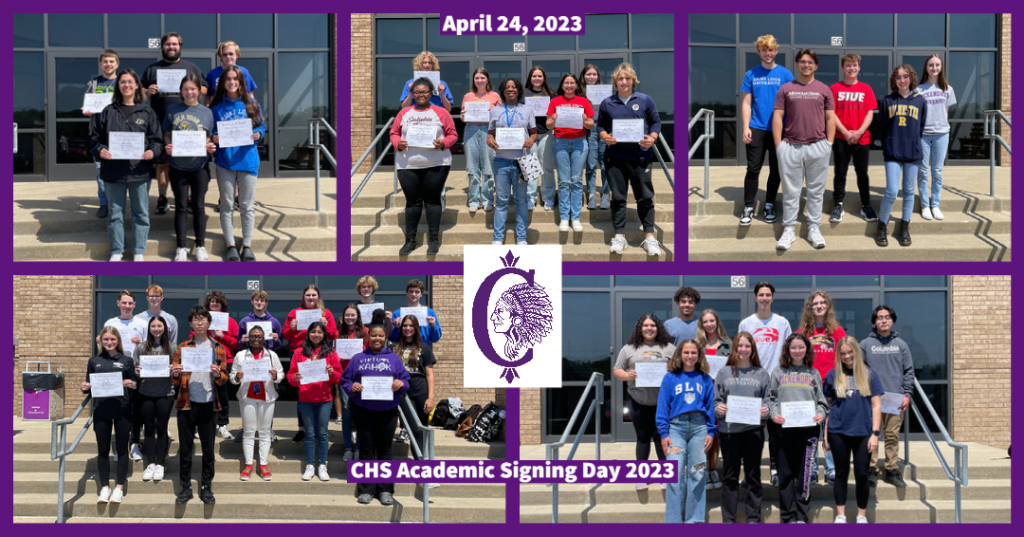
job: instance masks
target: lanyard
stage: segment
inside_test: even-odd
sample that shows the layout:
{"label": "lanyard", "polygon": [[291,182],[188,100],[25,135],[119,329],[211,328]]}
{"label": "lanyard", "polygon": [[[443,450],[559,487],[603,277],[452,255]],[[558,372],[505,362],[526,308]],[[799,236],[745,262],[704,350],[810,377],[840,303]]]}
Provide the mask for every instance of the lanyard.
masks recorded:
{"label": "lanyard", "polygon": [[[504,103],[506,122],[506,126],[511,129],[511,121],[509,118],[509,113],[507,103]],[[512,117],[514,118],[516,114],[516,111],[513,107]]]}

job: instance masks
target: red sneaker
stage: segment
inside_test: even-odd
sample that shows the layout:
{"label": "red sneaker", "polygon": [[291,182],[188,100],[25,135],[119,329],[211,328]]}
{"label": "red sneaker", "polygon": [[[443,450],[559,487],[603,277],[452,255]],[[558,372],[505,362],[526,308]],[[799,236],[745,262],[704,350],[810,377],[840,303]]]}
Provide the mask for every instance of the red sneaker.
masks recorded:
{"label": "red sneaker", "polygon": [[265,465],[261,465],[260,468],[261,475],[263,480],[266,481],[271,481],[272,479],[272,474]]}

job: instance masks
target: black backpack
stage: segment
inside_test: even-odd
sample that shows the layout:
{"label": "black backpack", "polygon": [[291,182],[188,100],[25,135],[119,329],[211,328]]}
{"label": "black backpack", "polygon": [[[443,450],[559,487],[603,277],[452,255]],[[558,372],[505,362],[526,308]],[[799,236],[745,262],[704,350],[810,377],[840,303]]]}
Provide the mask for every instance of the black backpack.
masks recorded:
{"label": "black backpack", "polygon": [[492,402],[485,406],[479,414],[472,428],[466,438],[472,442],[485,442],[493,439],[498,435],[503,421],[500,415],[502,409]]}
{"label": "black backpack", "polygon": [[442,399],[437,404],[431,418],[429,425],[440,427],[444,426],[451,415],[449,403],[448,399]]}

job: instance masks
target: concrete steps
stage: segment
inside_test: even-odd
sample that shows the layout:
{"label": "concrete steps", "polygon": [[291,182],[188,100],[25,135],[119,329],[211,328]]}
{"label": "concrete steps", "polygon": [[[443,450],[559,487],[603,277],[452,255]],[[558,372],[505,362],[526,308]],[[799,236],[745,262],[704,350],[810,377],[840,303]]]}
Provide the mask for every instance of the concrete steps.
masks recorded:
{"label": "concrete steps", "polygon": [[[381,208],[352,207],[351,224],[355,226],[387,226],[396,225],[404,227],[405,221],[404,198],[401,207],[385,209]],[[493,229],[494,211],[486,212],[482,208],[474,214],[464,211],[446,210],[442,215],[441,224],[485,224],[488,228]],[[530,225],[544,226],[551,225],[557,226],[560,220],[557,211],[547,211],[539,207],[532,211],[528,212]],[[584,207],[580,216],[581,223],[611,222],[612,214],[610,210],[591,210]],[[660,204],[655,206],[655,223],[672,223],[674,206],[670,204]],[[627,225],[632,226],[633,222],[639,230],[640,222],[635,207],[627,209]],[[516,218],[511,206],[506,215],[506,225],[516,223]],[[421,220],[421,227],[425,225]]]}

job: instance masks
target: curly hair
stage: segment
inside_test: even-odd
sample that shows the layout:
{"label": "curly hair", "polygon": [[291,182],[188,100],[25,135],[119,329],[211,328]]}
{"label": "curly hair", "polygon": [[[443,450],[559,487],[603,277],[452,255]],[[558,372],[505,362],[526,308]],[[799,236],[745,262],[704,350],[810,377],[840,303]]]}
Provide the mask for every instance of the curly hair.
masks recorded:
{"label": "curly hair", "polygon": [[889,78],[889,87],[894,92],[899,92],[896,82],[896,78],[900,70],[904,70],[909,76],[910,80],[908,89],[912,94],[918,85],[918,78],[917,74],[911,65],[905,63],[900,65],[895,66],[892,71]]}
{"label": "curly hair", "polygon": [[834,334],[839,327],[834,310],[833,302],[829,294],[822,290],[814,290],[805,301],[799,331],[805,334],[810,335],[814,333],[816,327],[815,316],[812,305],[815,298],[820,296],[825,300],[827,307],[824,322],[824,327],[828,336]]}
{"label": "curly hair", "polygon": [[524,283],[512,286],[502,294],[498,301],[509,312],[512,327],[506,334],[506,341],[504,349],[506,358],[513,359],[525,346],[539,344],[543,337],[551,333],[553,326],[552,303],[544,287],[538,284],[530,284]]}
{"label": "curly hair", "polygon": [[667,345],[672,343],[673,339],[664,326],[663,322],[654,313],[645,313],[638,319],[634,328],[627,341],[627,345],[637,349],[644,344],[644,337],[642,331],[642,327],[645,321],[649,319],[655,323],[657,328],[657,334],[655,337],[655,344],[662,346]]}
{"label": "curly hair", "polygon": [[793,367],[793,359],[790,353],[790,348],[793,341],[797,339],[802,340],[806,347],[806,353],[803,360],[803,365],[809,368],[814,368],[815,355],[813,347],[810,341],[806,335],[802,333],[792,333],[786,340],[784,344],[780,359],[779,366],[783,368],[788,368]]}
{"label": "curly hair", "polygon": [[425,58],[429,58],[434,68],[431,70],[436,71],[440,71],[439,62],[436,56],[432,53],[428,51],[424,51],[415,56],[412,63],[414,71],[418,71],[422,70],[422,63]]}
{"label": "curly hair", "polygon": [[704,348],[698,344],[696,340],[690,339],[686,339],[677,346],[671,359],[667,367],[670,372],[679,373],[684,371],[684,362],[682,356],[683,349],[687,345],[692,345],[697,348],[698,356],[698,360],[695,366],[695,370],[705,375],[709,375],[710,367],[707,361]]}

